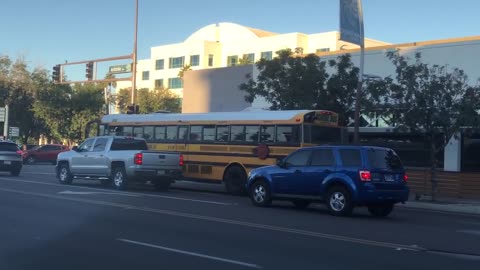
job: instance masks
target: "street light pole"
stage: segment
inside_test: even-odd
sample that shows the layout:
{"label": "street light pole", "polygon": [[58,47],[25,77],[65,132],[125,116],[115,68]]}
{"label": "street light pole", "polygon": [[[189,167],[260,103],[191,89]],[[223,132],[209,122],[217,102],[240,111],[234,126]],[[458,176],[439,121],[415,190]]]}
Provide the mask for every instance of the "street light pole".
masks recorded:
{"label": "street light pole", "polygon": [[135,17],[134,38],[134,42],[132,58],[133,63],[132,66],[132,82],[131,101],[132,105],[134,105],[136,101],[135,94],[136,85],[137,61],[137,42],[138,22],[138,0],[134,0],[136,1],[135,12]]}

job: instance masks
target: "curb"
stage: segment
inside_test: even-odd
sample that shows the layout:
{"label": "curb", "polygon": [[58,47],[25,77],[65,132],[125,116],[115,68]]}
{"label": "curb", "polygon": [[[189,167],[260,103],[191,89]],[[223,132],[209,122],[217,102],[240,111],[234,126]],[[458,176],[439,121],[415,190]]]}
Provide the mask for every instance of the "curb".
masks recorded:
{"label": "curb", "polygon": [[404,208],[416,209],[429,210],[447,212],[451,213],[455,213],[475,215],[480,215],[480,205],[464,204],[438,204],[434,203],[414,202],[408,202],[407,200],[406,204],[398,204],[399,207]]}

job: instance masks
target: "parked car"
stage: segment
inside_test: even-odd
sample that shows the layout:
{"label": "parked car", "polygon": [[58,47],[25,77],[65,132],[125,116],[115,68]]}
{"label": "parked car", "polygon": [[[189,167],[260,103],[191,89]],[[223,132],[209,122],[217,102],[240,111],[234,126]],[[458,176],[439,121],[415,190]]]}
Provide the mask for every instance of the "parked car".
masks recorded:
{"label": "parked car", "polygon": [[18,176],[22,168],[22,160],[21,151],[18,146],[18,145],[12,142],[6,141],[0,141],[0,171],[8,171],[13,176]]}
{"label": "parked car", "polygon": [[70,149],[66,146],[58,144],[48,144],[46,145],[33,147],[30,150],[24,151],[23,156],[24,163],[29,164],[33,164],[37,162],[50,162],[56,164],[57,157],[59,153],[64,152]]}
{"label": "parked car", "polygon": [[56,169],[57,173],[57,177],[62,184],[71,184],[74,179],[98,179],[104,185],[108,185],[113,184],[116,189],[125,189],[130,181],[146,182],[149,181],[153,183],[158,190],[166,190],[174,180],[181,178],[183,162],[183,157],[179,152],[149,151],[145,140],[140,138],[113,136],[90,137],[79,146],[69,151],[58,154],[58,161]]}
{"label": "parked car", "polygon": [[283,159],[278,160],[276,165],[258,168],[253,170],[249,173],[247,187],[252,203],[257,206],[269,206],[274,199],[291,200],[297,208],[306,208],[313,201],[324,201],[331,214],[338,216],[350,215],[356,206],[367,206],[370,213],[374,216],[388,216],[392,211],[395,203],[403,203],[408,200],[409,192],[407,185],[407,175],[398,156],[392,149],[367,146],[319,146],[299,149]]}

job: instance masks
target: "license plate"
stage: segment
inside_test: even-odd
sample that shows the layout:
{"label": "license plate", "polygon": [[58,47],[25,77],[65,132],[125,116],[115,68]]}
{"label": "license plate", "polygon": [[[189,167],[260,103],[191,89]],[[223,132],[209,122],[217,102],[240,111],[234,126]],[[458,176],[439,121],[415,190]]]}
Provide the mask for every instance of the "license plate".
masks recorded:
{"label": "license plate", "polygon": [[4,165],[11,165],[11,161],[4,161]]}
{"label": "license plate", "polygon": [[157,175],[164,175],[165,173],[165,171],[163,170],[158,170],[157,173]]}
{"label": "license plate", "polygon": [[392,175],[385,175],[384,177],[385,181],[386,181],[390,182],[395,181],[394,176]]}

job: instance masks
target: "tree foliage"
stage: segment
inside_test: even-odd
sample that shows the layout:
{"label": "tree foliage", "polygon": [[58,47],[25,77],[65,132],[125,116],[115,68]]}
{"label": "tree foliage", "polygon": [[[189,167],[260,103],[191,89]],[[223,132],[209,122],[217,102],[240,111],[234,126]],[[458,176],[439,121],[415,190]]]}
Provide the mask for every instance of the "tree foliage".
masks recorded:
{"label": "tree foliage", "polygon": [[[271,105],[270,109],[275,110],[308,109],[318,109],[331,110],[339,113],[342,124],[346,124],[348,119],[353,116],[354,95],[358,79],[358,70],[351,61],[351,56],[348,54],[340,56],[335,60],[323,61],[315,54],[310,54],[304,57],[298,57],[289,49],[276,52],[278,56],[271,60],[262,59],[256,63],[259,73],[258,78],[253,78],[251,73],[247,75],[248,81],[239,86],[240,90],[246,93],[245,101],[252,103],[256,97],[264,97]],[[366,99],[370,96],[365,96],[364,104],[371,103],[374,99]],[[335,72],[331,75],[327,72],[327,68]]]}
{"label": "tree foliage", "polygon": [[[181,101],[179,97],[168,89],[164,88],[159,88],[152,90],[145,88],[141,88],[143,89],[138,89],[136,94],[137,98],[137,104],[139,107],[139,113],[145,114],[154,112],[162,110],[173,112],[181,112]],[[131,92],[130,89],[120,89],[116,96],[115,102],[122,112],[126,112],[127,107],[130,103]]]}
{"label": "tree foliage", "polygon": [[[387,56],[395,66],[395,78],[386,78],[382,81],[370,85],[368,89],[382,97],[384,105],[384,114],[388,115],[387,123],[399,129],[406,129],[412,132],[418,132],[426,134],[429,138],[431,143],[432,185],[433,194],[435,194],[437,186],[435,176],[436,162],[436,152],[443,151],[450,138],[454,137],[463,127],[478,127],[479,89],[469,85],[467,76],[463,70],[456,68],[449,69],[445,66],[431,65],[422,62],[421,53],[416,53],[414,59],[410,59],[395,52],[389,52]],[[438,141],[438,137],[443,138]]]}

